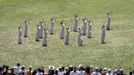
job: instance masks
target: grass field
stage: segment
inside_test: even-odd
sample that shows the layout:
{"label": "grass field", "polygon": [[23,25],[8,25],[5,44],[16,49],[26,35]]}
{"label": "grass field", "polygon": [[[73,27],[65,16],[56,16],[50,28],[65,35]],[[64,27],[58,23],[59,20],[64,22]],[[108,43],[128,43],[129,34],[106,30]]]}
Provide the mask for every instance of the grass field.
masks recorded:
{"label": "grass field", "polygon": [[[92,65],[99,66],[103,67],[103,66],[107,67],[111,66],[111,68],[115,68],[121,66],[125,68],[126,69],[134,64],[134,4],[134,0],[0,0],[0,65],[6,64],[9,65],[13,65],[19,62],[27,66],[27,68],[30,64],[36,67],[43,65],[47,66],[50,65],[54,65],[56,66],[60,64],[67,65],[65,66],[72,64],[83,64],[84,66],[92,64]],[[77,46],[77,38],[78,34],[73,32],[71,32],[70,39],[70,45],[66,46],[65,44],[64,46],[64,41],[59,39],[60,25],[59,23],[61,19],[64,19],[66,25],[73,26],[73,16],[74,14],[78,14],[82,19],[83,16],[87,16],[92,18],[94,22],[93,29],[94,37],[88,40],[85,36],[84,39],[84,46],[81,47]],[[50,24],[50,17],[55,16],[57,20],[56,19],[55,34],[53,35],[49,35],[48,47],[42,47],[42,42],[35,42],[34,40],[36,29],[36,25],[43,17],[46,21],[48,27]],[[106,44],[100,44],[99,41],[100,28],[102,24],[102,23],[106,21],[106,14],[108,11],[112,11],[112,17],[111,30],[107,32],[106,37]],[[29,37],[23,39],[23,44],[18,46],[17,41],[17,26],[21,24],[23,24],[25,18],[29,18],[30,20],[29,33]],[[79,28],[82,24],[81,20],[80,23]]]}

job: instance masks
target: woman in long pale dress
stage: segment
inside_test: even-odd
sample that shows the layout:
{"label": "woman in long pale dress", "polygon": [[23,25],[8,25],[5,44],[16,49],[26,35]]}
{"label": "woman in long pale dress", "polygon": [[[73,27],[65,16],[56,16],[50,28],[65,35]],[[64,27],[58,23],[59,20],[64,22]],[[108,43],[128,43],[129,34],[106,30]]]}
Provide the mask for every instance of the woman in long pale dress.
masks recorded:
{"label": "woman in long pale dress", "polygon": [[83,29],[81,30],[83,30],[82,34],[85,35],[86,35],[87,26],[87,22],[85,17],[83,20],[82,18],[83,24]]}
{"label": "woman in long pale dress", "polygon": [[77,15],[74,15],[74,24],[73,31],[76,32],[77,32],[78,26],[78,19],[79,19]]}
{"label": "woman in long pale dress", "polygon": [[106,30],[110,30],[111,20],[111,12],[108,12],[107,15],[107,19]]}
{"label": "woman in long pale dress", "polygon": [[55,18],[53,18],[55,17],[51,18],[51,23],[50,27],[49,32],[51,35],[54,34],[54,30],[55,22]]}
{"label": "woman in long pale dress", "polygon": [[41,45],[46,46],[47,46],[48,42],[48,32],[44,27],[44,31],[43,44]]}
{"label": "woman in long pale dress", "polygon": [[28,24],[29,26],[28,21],[25,20],[24,23],[24,30],[23,28],[24,32],[23,30],[24,34],[24,37],[28,37]]}
{"label": "woman in long pale dress", "polygon": [[78,41],[77,39],[78,43],[78,46],[82,46],[83,45],[82,32],[80,28],[78,28],[79,32]]}
{"label": "woman in long pale dress", "polygon": [[22,44],[22,30],[23,30],[21,25],[19,26],[18,27],[18,44]]}
{"label": "woman in long pale dress", "polygon": [[61,28],[60,35],[60,39],[64,39],[64,33],[65,29],[63,21],[63,19],[60,24],[61,24]]}
{"label": "woman in long pale dress", "polygon": [[69,37],[70,31],[68,27],[67,26],[66,31],[65,41],[65,45],[68,45],[69,43]]}
{"label": "woman in long pale dress", "polygon": [[105,39],[106,33],[104,23],[101,29],[101,36],[100,40],[101,44],[104,44],[105,43]]}
{"label": "woman in long pale dress", "polygon": [[39,22],[40,30],[40,38],[44,37],[43,36],[44,25],[43,27],[44,23],[41,21]]}
{"label": "woman in long pale dress", "polygon": [[90,38],[92,37],[92,24],[93,24],[90,19],[89,21],[88,19],[87,24],[88,22],[87,27],[87,37]]}
{"label": "woman in long pale dress", "polygon": [[39,41],[40,37],[40,31],[41,27],[38,25],[37,24],[37,29],[36,34],[35,41]]}

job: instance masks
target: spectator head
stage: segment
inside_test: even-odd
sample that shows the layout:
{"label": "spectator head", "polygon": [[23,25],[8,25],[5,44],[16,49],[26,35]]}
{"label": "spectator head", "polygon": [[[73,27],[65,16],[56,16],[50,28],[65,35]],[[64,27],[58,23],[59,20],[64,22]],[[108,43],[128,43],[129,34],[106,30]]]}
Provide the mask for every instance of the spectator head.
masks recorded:
{"label": "spectator head", "polygon": [[9,66],[6,66],[6,70],[10,69],[9,68]]}
{"label": "spectator head", "polygon": [[3,72],[6,72],[8,68],[6,65],[3,65],[2,68],[3,68]]}
{"label": "spectator head", "polygon": [[3,65],[2,67],[3,69],[6,68],[6,65]]}
{"label": "spectator head", "polygon": [[29,70],[32,70],[32,65],[30,65],[29,68]]}
{"label": "spectator head", "polygon": [[62,68],[61,66],[63,72],[65,69],[64,65]]}
{"label": "spectator head", "polygon": [[21,68],[21,70],[25,70],[25,66],[23,65]]}
{"label": "spectator head", "polygon": [[20,66],[20,63],[17,63],[16,66]]}
{"label": "spectator head", "polygon": [[35,68],[33,71],[33,75],[36,75],[37,71]]}
{"label": "spectator head", "polygon": [[72,71],[73,71],[73,65],[70,65],[69,68],[69,72]]}
{"label": "spectator head", "polygon": [[101,67],[100,69],[99,67],[99,71],[101,74],[103,69]]}
{"label": "spectator head", "polygon": [[94,68],[94,66],[92,65],[90,65],[91,70],[95,69]]}
{"label": "spectator head", "polygon": [[66,72],[69,68],[67,67],[65,67]]}
{"label": "spectator head", "polygon": [[84,68],[81,63],[78,67],[80,71],[85,69]]}
{"label": "spectator head", "polygon": [[62,70],[63,72],[65,69],[65,67],[63,65],[59,65],[59,66]]}
{"label": "spectator head", "polygon": [[37,71],[40,72],[41,72],[41,68],[38,68]]}
{"label": "spectator head", "polygon": [[108,69],[107,72],[110,73],[111,73],[111,69]]}
{"label": "spectator head", "polygon": [[74,73],[75,72],[77,71],[77,67],[75,66],[73,69]]}
{"label": "spectator head", "polygon": [[95,72],[98,72],[99,70],[99,68],[97,67],[95,67]]}
{"label": "spectator head", "polygon": [[90,72],[90,68],[91,70],[90,66],[87,66],[85,70],[88,75]]}
{"label": "spectator head", "polygon": [[73,67],[73,65],[68,66],[71,67]]}
{"label": "spectator head", "polygon": [[49,66],[50,71],[51,70],[54,70],[56,68],[53,66]]}
{"label": "spectator head", "polygon": [[55,75],[58,75],[59,68],[58,67],[55,71]]}
{"label": "spectator head", "polygon": [[107,71],[107,70],[106,66],[103,70],[103,71]]}
{"label": "spectator head", "polygon": [[123,69],[118,69],[121,71],[123,71]]}
{"label": "spectator head", "polygon": [[45,70],[44,71],[44,66],[41,66],[41,70],[43,74]]}

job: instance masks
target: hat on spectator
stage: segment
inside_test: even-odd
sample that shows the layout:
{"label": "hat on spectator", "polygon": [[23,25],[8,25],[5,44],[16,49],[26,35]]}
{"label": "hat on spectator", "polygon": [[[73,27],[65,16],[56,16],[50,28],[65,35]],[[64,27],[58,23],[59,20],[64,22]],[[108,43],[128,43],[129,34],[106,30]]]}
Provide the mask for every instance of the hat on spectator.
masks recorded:
{"label": "hat on spectator", "polygon": [[106,71],[108,69],[106,67],[102,70]]}
{"label": "hat on spectator", "polygon": [[22,65],[22,67],[25,67],[25,65]]}
{"label": "hat on spectator", "polygon": [[79,64],[78,66],[79,68],[82,67],[82,64]]}
{"label": "hat on spectator", "polygon": [[65,69],[68,69],[68,67],[65,67]]}
{"label": "hat on spectator", "polygon": [[49,69],[55,69],[55,67],[51,65],[50,64]]}
{"label": "hat on spectator", "polygon": [[111,69],[109,67],[108,72],[111,72]]}
{"label": "hat on spectator", "polygon": [[73,67],[73,65],[68,66],[71,67]]}

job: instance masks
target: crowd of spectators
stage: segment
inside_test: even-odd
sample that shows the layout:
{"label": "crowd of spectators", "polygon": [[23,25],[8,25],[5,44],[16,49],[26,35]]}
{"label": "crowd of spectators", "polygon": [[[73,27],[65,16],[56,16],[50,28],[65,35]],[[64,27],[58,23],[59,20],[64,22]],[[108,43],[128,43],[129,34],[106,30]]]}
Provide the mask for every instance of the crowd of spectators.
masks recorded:
{"label": "crowd of spectators", "polygon": [[[93,67],[92,65],[90,66],[84,67],[80,64],[79,66],[75,66],[71,65],[69,67],[65,67],[62,65],[61,65],[56,68],[53,66],[49,66],[49,68],[46,72],[46,69],[42,66],[36,69],[33,69],[32,65],[31,67],[30,65],[28,69],[24,68],[26,67],[24,66],[19,63],[17,63],[16,66],[12,67],[10,67],[6,65],[1,66],[0,69],[0,75],[127,75],[123,72],[125,71],[121,68],[120,68],[113,70],[109,68],[103,68]],[[134,70],[131,70],[129,73],[129,75],[134,75]]]}

